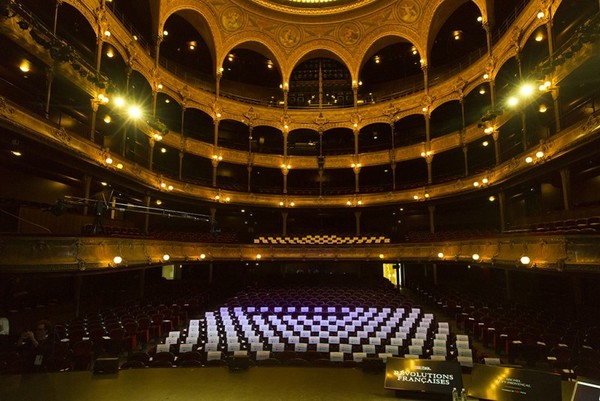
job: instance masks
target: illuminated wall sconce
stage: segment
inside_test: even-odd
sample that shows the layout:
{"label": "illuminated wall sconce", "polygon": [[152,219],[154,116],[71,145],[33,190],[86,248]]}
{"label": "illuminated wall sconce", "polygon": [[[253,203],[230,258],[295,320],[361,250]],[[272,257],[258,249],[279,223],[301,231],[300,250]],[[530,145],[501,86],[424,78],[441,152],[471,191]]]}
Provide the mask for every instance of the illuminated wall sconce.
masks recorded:
{"label": "illuminated wall sconce", "polygon": [[170,260],[170,255],[166,254],[165,253],[162,257],[162,260],[165,261],[165,262]]}
{"label": "illuminated wall sconce", "polygon": [[496,200],[495,195],[494,197],[493,195],[488,198],[488,199],[490,202],[494,202]]}
{"label": "illuminated wall sconce", "polygon": [[520,259],[520,263],[523,265],[529,265],[531,261],[529,257],[524,255]]}
{"label": "illuminated wall sconce", "polygon": [[539,11],[541,12],[538,12],[537,17],[539,19],[541,19],[545,17],[545,13],[543,11]]}
{"label": "illuminated wall sconce", "polygon": [[121,163],[117,163],[117,166],[116,164],[117,169],[123,169],[124,167],[125,166]]}
{"label": "illuminated wall sconce", "polygon": [[120,256],[115,256],[113,259],[114,264],[117,265],[121,264],[123,261],[122,257]]}
{"label": "illuminated wall sconce", "polygon": [[262,256],[261,254],[257,254],[256,257],[257,260],[259,260],[263,257]]}
{"label": "illuminated wall sconce", "polygon": [[218,161],[222,161],[223,157],[219,155],[214,155],[213,154],[212,159]]}
{"label": "illuminated wall sconce", "polygon": [[529,164],[533,162],[533,158],[530,156],[529,156],[525,158],[525,162],[528,164]]}
{"label": "illuminated wall sconce", "polygon": [[105,163],[109,165],[111,165],[113,163],[113,159],[109,156],[108,155],[105,159]]}
{"label": "illuminated wall sconce", "polygon": [[201,255],[200,253],[200,259],[203,260],[207,257],[206,256],[203,252]]}
{"label": "illuminated wall sconce", "polygon": [[444,257],[444,253],[440,252],[437,254],[437,256],[439,259],[443,259]]}
{"label": "illuminated wall sconce", "polygon": [[485,80],[488,80],[490,77],[488,73],[486,73],[483,75],[483,79]]}
{"label": "illuminated wall sconce", "polygon": [[472,256],[472,258],[474,261],[478,261],[480,259],[480,255],[476,253],[475,252]]}

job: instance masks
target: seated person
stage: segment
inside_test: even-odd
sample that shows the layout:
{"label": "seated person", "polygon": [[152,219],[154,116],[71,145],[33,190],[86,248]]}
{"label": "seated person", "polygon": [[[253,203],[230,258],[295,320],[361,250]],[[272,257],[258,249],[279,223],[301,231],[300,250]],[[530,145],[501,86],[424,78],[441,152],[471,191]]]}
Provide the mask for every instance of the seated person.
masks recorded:
{"label": "seated person", "polygon": [[51,337],[51,323],[47,320],[41,320],[36,325],[34,331],[27,330],[22,333],[17,343],[17,347],[23,363],[23,369],[25,372],[40,371],[44,371],[51,357],[54,350],[54,343]]}

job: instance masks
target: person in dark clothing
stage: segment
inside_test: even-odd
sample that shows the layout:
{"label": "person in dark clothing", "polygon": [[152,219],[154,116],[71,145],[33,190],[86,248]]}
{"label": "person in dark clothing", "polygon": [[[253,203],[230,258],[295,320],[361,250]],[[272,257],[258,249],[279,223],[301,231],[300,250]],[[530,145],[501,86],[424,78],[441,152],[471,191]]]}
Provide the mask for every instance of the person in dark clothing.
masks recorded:
{"label": "person in dark clothing", "polygon": [[45,320],[41,320],[36,325],[34,330],[27,330],[23,332],[19,338],[17,345],[18,349],[23,365],[23,370],[26,372],[45,371],[48,363],[52,356],[54,349],[53,339],[51,335],[51,325],[49,321]]}

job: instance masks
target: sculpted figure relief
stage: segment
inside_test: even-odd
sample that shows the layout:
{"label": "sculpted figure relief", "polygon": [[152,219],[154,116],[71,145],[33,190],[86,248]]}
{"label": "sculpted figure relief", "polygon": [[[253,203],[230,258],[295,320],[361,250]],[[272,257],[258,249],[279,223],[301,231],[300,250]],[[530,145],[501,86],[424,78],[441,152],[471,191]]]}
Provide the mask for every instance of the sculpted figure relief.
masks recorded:
{"label": "sculpted figure relief", "polygon": [[221,17],[221,22],[224,28],[230,31],[234,31],[240,28],[243,20],[243,16],[240,10],[234,7],[228,9],[224,11]]}
{"label": "sculpted figure relief", "polygon": [[421,13],[420,6],[416,1],[412,0],[403,0],[399,5],[399,16],[401,20],[407,23],[412,23],[416,21],[419,17]]}

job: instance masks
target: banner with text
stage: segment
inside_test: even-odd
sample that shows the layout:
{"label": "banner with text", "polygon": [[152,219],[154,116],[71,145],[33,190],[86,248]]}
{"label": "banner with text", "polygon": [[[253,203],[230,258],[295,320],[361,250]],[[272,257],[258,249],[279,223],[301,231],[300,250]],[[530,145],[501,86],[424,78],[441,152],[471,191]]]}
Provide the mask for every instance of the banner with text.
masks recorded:
{"label": "banner with text", "polygon": [[458,362],[454,361],[438,361],[415,359],[393,358],[388,358],[386,365],[386,374],[384,388],[388,389],[418,392],[444,394],[452,394],[452,391],[455,387],[459,392],[462,388],[462,383],[461,368]]}
{"label": "banner with text", "polygon": [[561,380],[560,375],[547,372],[500,366],[479,365],[475,365],[472,371],[471,380],[471,385],[468,390],[468,395],[477,398],[495,401],[561,401]]}

